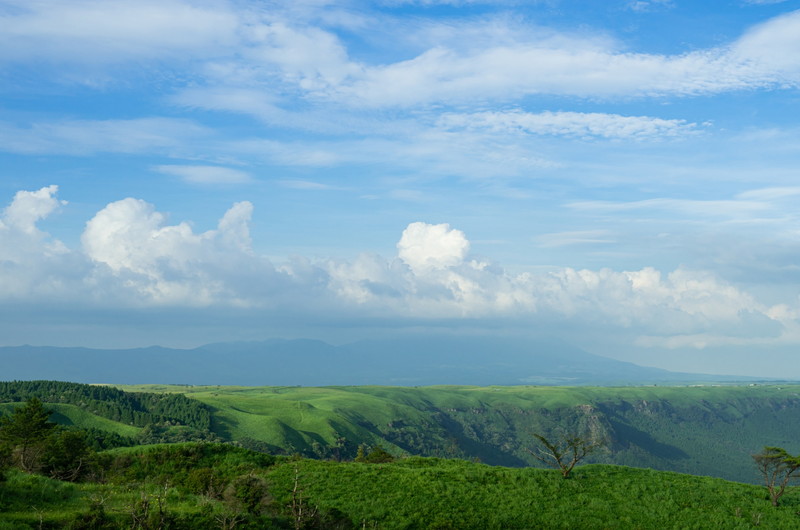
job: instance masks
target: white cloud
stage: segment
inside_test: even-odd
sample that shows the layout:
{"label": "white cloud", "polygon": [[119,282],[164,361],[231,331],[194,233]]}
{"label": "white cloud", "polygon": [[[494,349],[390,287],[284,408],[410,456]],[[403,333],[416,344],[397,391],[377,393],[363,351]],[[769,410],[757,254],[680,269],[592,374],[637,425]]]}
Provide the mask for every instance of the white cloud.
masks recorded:
{"label": "white cloud", "polygon": [[732,46],[731,58],[743,65],[752,82],[762,84],[766,83],[777,84],[783,83],[796,87],[800,81],[800,32],[800,10],[776,17],[765,23],[756,26],[752,28]]}
{"label": "white cloud", "polygon": [[[139,66],[142,61],[178,63],[193,80],[191,91],[176,97],[185,104],[208,105],[266,116],[283,116],[280,107],[299,100],[305,103],[342,102],[352,107],[401,107],[470,101],[512,101],[535,94],[604,98],[710,94],[747,88],[797,86],[800,80],[800,12],[791,12],[753,27],[739,39],[722,46],[672,55],[661,55],[629,52],[604,36],[564,34],[534,26],[523,27],[510,17],[491,18],[482,23],[449,21],[438,25],[403,26],[406,57],[383,63],[354,60],[344,40],[334,30],[361,31],[386,21],[376,18],[347,26],[344,15],[333,6],[318,6],[300,17],[288,7],[267,10],[224,1],[78,0],[66,3],[53,0],[33,0],[6,10],[0,17],[0,61],[48,61],[53,65],[111,62]],[[203,102],[206,90],[209,97],[236,90],[239,98]],[[653,1],[629,4],[643,8],[668,2]],[[420,52],[407,49],[415,42],[428,46]]]}
{"label": "white cloud", "polygon": [[788,0],[743,0],[744,2],[748,4],[761,5],[768,5],[782,3]]}
{"label": "white cloud", "polygon": [[83,156],[106,152],[114,153],[171,152],[181,152],[189,145],[209,136],[212,131],[189,120],[155,117],[126,120],[73,120],[53,122],[34,123],[27,127],[20,127],[7,123],[0,122],[0,150],[20,154],[37,154],[41,153]]}
{"label": "white cloud", "polygon": [[556,247],[572,245],[597,244],[608,244],[616,241],[608,230],[586,230],[584,231],[574,231],[551,233],[536,237],[542,247]]}
{"label": "white cloud", "polygon": [[41,297],[51,303],[61,301],[66,292],[75,293],[71,289],[86,271],[81,268],[80,260],[75,260],[72,252],[60,242],[38,228],[37,222],[48,217],[67,203],[56,198],[58,187],[54,185],[35,191],[19,191],[0,217],[0,300],[27,301]]}
{"label": "white cloud", "polygon": [[10,7],[0,13],[0,59],[16,61],[57,61],[61,63],[112,63],[143,59],[162,60],[167,58],[202,57],[212,56],[236,42],[236,32],[240,22],[235,14],[229,11],[225,2],[184,2],[177,0],[138,0],[134,2],[126,0],[71,0],[67,2],[56,0],[28,0],[24,2],[2,2]]}
{"label": "white cloud", "polygon": [[754,27],[740,39],[728,45],[676,55],[659,55],[621,51],[614,42],[561,35],[555,38],[549,33],[540,37],[541,33],[533,32],[524,40],[491,43],[474,48],[469,43],[434,46],[412,58],[384,65],[365,68],[363,76],[350,84],[339,87],[339,94],[352,105],[383,106],[407,106],[445,102],[482,101],[509,102],[525,96],[547,94],[600,98],[698,95],[769,86],[796,86],[800,82],[796,35],[800,33],[800,15],[792,12]]}
{"label": "white cloud", "polygon": [[252,178],[247,172],[235,169],[216,166],[186,165],[160,165],[153,168],[158,172],[179,177],[186,182],[194,184],[238,184],[251,182]]}
{"label": "white cloud", "polygon": [[443,269],[461,264],[468,252],[470,245],[463,232],[453,229],[447,224],[432,225],[421,222],[410,223],[404,231],[400,240],[397,245],[399,257],[417,273],[423,273],[430,270]]}
{"label": "white cloud", "polygon": [[671,0],[632,0],[628,2],[628,8],[637,12],[647,12],[662,8],[670,8],[674,7],[674,2]]}
{"label": "white cloud", "polygon": [[[332,85],[340,84],[351,75],[359,73],[361,67],[349,61],[347,52],[336,35],[316,27],[296,27],[280,21],[257,24],[250,27],[247,37],[249,46],[247,55],[253,65],[264,65],[268,67],[263,71],[257,67],[246,71],[234,70],[243,75],[249,76],[272,75],[272,67],[276,67],[281,73],[283,80],[296,85],[303,91],[323,90]],[[226,72],[226,77],[229,72],[222,66]]]}
{"label": "white cloud", "polygon": [[697,125],[683,120],[670,120],[639,116],[625,116],[602,113],[553,112],[529,113],[519,111],[509,112],[484,112],[469,114],[443,114],[439,121],[440,126],[450,129],[458,128],[481,129],[504,133],[515,132],[584,138],[631,139],[650,139],[693,135],[697,133]]}
{"label": "white cloud", "polygon": [[771,201],[795,197],[800,195],[800,187],[770,187],[746,191],[737,195],[736,198],[742,200]]}
{"label": "white cloud", "polygon": [[304,190],[312,190],[316,191],[325,190],[331,190],[338,189],[336,187],[321,183],[302,180],[281,180],[277,183],[284,187],[293,189]]}
{"label": "white cloud", "polygon": [[772,204],[763,200],[753,200],[749,198],[745,200],[698,200],[658,198],[627,202],[597,201],[584,201],[574,202],[567,205],[570,209],[606,213],[610,213],[630,211],[656,211],[669,212],[686,216],[711,217],[725,217],[733,219],[740,219],[749,218],[758,213],[769,213]]}
{"label": "white cloud", "polygon": [[58,190],[58,186],[52,185],[36,191],[21,191],[17,192],[11,204],[3,211],[3,215],[0,221],[0,229],[19,231],[30,236],[40,233],[35,224],[40,220],[46,218],[61,205],[66,204],[65,200],[60,202],[55,196]]}
{"label": "white cloud", "polygon": [[[122,285],[145,303],[203,306],[217,303],[239,305],[247,305],[247,293],[232,286],[240,282],[239,276],[248,277],[247,269],[257,260],[251,253],[248,223],[252,212],[252,206],[249,202],[236,203],[221,219],[217,229],[198,234],[194,232],[189,224],[167,225],[165,215],[156,211],[152,205],[140,200],[129,198],[108,205],[89,221],[81,238],[84,252],[93,262],[107,266]],[[271,265],[266,261],[259,265],[266,278],[271,270]],[[255,293],[257,286],[251,286]]]}
{"label": "white cloud", "polygon": [[[45,306],[55,300],[100,308],[137,307],[209,308],[244,307],[256,312],[291,312],[309,319],[352,317],[362,319],[502,319],[554,327],[569,326],[572,330],[595,326],[652,346],[778,343],[800,343],[800,309],[796,299],[770,304],[710,273],[679,268],[667,274],[650,267],[631,271],[559,269],[546,273],[510,273],[491,261],[470,255],[470,243],[464,233],[445,224],[410,223],[400,236],[395,259],[365,253],[351,260],[293,258],[276,266],[252,250],[249,225],[253,206],[248,202],[235,203],[222,217],[216,229],[196,234],[189,223],[169,224],[167,216],[142,200],[128,198],[108,204],[86,224],[81,249],[69,249],[37,229],[36,222],[52,214],[62,203],[55,198],[55,186],[32,192],[19,192],[3,214],[0,231],[0,303],[34,299]],[[605,238],[600,231],[554,234],[563,241],[583,242]]]}

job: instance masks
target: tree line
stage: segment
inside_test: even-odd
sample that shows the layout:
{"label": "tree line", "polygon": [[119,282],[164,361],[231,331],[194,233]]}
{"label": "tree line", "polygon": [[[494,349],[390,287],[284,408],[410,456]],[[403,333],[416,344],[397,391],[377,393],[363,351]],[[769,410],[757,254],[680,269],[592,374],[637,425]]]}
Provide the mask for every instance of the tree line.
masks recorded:
{"label": "tree line", "polygon": [[62,403],[75,405],[93,414],[118,422],[138,427],[145,427],[152,424],[161,424],[184,425],[202,431],[211,431],[211,410],[207,405],[180,394],[164,393],[126,392],[113,387],[107,386],[54,381],[14,381],[12,382],[0,382],[0,402],[22,402],[34,397],[49,403]]}

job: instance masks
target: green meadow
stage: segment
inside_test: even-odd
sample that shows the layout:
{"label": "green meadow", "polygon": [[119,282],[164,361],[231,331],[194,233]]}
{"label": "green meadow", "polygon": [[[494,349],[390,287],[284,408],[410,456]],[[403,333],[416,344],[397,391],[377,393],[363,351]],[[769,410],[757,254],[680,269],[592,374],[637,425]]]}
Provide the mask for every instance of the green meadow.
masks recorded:
{"label": "green meadow", "polygon": [[[0,471],[6,458],[5,480],[0,481],[0,528],[371,528],[392,529],[437,528],[800,528],[800,493],[793,489],[773,508],[750,456],[765,446],[780,446],[797,455],[800,436],[800,387],[788,385],[738,386],[625,387],[344,387],[97,386],[45,381],[0,383],[0,414],[10,417],[34,396],[44,401],[44,421],[61,425],[50,444],[77,439],[68,432],[84,432],[89,450],[54,454],[72,455],[65,461],[45,461],[41,469],[80,470],[69,483],[21,471],[8,448],[0,447]],[[552,438],[573,433],[604,443],[565,479],[556,470],[546,469],[530,454],[536,446],[535,432]],[[388,451],[387,460],[369,464],[360,456],[378,448]]]}
{"label": "green meadow", "polygon": [[[398,455],[416,455],[476,459],[489,464],[513,466],[538,465],[529,452],[534,432],[556,437],[560,431],[590,433],[607,441],[605,450],[593,455],[592,462],[647,467],[750,482],[757,480],[749,455],[766,445],[782,446],[795,453],[800,450],[800,387],[790,385],[645,387],[545,387],[539,386],[483,387],[448,386],[434,387],[197,387],[163,386],[119,387],[131,391],[177,392],[208,405],[212,411],[212,430],[223,440],[238,441],[254,448],[326,458],[345,452],[352,457],[358,444],[380,445]],[[341,446],[343,439],[350,442],[347,447]]]}

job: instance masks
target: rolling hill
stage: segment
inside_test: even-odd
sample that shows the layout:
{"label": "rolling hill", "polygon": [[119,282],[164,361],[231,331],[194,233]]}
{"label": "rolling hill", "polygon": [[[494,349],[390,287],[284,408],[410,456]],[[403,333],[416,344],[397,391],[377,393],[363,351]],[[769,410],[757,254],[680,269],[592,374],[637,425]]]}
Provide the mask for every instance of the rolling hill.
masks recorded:
{"label": "rolling hill", "polygon": [[396,455],[416,455],[476,459],[489,464],[521,467],[539,464],[528,451],[535,445],[534,432],[552,438],[571,433],[605,441],[604,449],[592,455],[590,462],[645,467],[751,482],[758,479],[750,456],[766,445],[784,447],[793,454],[800,451],[800,386],[745,385],[617,387],[473,386],[397,387],[379,386],[287,387],[247,387],[160,385],[111,387],[49,382],[0,383],[0,414],[35,394],[57,412],[52,418],[59,423],[113,433],[108,443],[121,444],[198,440],[231,442],[250,449],[277,454],[299,454],[325,459],[352,459],[360,445],[380,445]]}
{"label": "rolling hill", "polygon": [[576,432],[607,440],[607,447],[590,461],[676,471],[752,483],[757,478],[750,455],[767,445],[783,446],[791,452],[800,451],[800,386],[585,387],[479,387],[451,386],[414,388],[369,386],[353,387],[190,387],[139,386],[126,389],[180,392],[209,406],[213,410],[212,429],[222,440],[236,440],[247,447],[273,452],[296,453],[319,457],[354,456],[357,444],[380,445],[397,454],[474,458],[489,464],[513,466],[539,465],[527,450],[533,446],[532,432],[554,437],[564,432]]}

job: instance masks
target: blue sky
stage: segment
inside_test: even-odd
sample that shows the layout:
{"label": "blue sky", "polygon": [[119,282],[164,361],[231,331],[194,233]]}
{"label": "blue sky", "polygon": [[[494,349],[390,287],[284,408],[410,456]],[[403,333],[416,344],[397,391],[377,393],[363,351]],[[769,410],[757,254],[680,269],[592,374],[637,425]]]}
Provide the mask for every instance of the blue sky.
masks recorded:
{"label": "blue sky", "polygon": [[161,345],[189,347],[212,341],[311,336],[335,343],[401,333],[435,332],[559,336],[594,353],[675,370],[800,377],[800,225],[796,207],[800,195],[800,1],[784,1],[401,1],[48,0],[0,1],[0,334],[0,343],[119,347]]}

